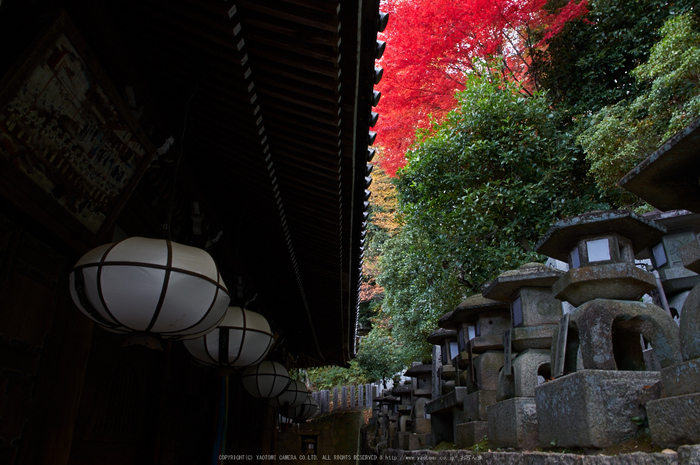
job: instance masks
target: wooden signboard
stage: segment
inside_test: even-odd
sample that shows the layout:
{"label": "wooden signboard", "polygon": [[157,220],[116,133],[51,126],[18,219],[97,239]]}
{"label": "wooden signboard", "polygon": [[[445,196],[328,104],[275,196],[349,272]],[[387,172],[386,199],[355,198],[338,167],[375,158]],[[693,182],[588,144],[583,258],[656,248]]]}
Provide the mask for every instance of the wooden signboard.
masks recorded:
{"label": "wooden signboard", "polygon": [[117,217],[152,158],[155,151],[67,15],[63,13],[0,82],[0,189],[4,195],[59,235],[77,235],[86,244],[100,243],[107,237]]}
{"label": "wooden signboard", "polygon": [[564,374],[569,323],[570,316],[567,312],[560,320],[558,328],[556,343],[554,350],[552,373],[552,377],[556,378],[562,376]]}
{"label": "wooden signboard", "polygon": [[474,355],[472,349],[472,344],[469,342],[467,345],[468,361],[469,365],[468,369],[470,378],[469,383],[472,383],[476,385],[478,390],[480,388],[477,383],[476,372],[476,368],[474,362]]}
{"label": "wooden signboard", "polygon": [[506,374],[510,375],[512,371],[512,338],[511,334],[512,328],[510,328],[504,331],[503,339],[504,357],[504,362],[503,369]]}

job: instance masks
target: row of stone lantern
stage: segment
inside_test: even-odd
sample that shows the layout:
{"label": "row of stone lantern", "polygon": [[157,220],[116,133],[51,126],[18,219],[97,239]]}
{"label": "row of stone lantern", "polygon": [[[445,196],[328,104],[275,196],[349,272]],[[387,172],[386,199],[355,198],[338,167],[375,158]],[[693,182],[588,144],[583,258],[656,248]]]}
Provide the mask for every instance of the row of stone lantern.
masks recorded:
{"label": "row of stone lantern", "polygon": [[[669,310],[639,298],[658,290],[656,276],[635,264],[635,259],[665,240],[666,228],[629,211],[591,212],[556,223],[537,245],[538,251],[569,264],[567,272],[536,263],[525,264],[516,270],[506,271],[484,287],[482,294],[471,296],[439,320],[440,328],[428,337],[429,342],[440,347],[441,359],[436,368],[432,400],[426,403],[424,411],[430,417],[433,445],[443,441],[455,442],[459,447],[470,447],[488,436],[491,447],[528,449],[552,446],[602,448],[635,434],[649,409],[649,420],[659,444],[670,446],[697,441],[697,429],[688,424],[696,417],[700,366],[700,345],[697,341],[700,285],[687,295],[680,341],[679,330]],[[386,396],[386,424],[398,438],[409,438],[408,425],[412,418],[411,390],[401,385]],[[700,246],[695,239],[682,250],[688,270],[700,271]],[[416,442],[413,447],[398,439],[393,441],[394,447],[410,449],[422,446]],[[670,398],[658,399],[661,379]],[[674,426],[676,417],[687,418],[682,427]],[[563,301],[576,306],[564,314]],[[675,272],[684,280],[695,275]],[[645,357],[651,346],[654,358]]]}
{"label": "row of stone lantern", "polygon": [[[482,295],[472,296],[440,320],[440,328],[427,338],[442,354],[442,360],[435,360],[436,394],[425,410],[432,413],[434,440],[450,440],[466,448],[481,440],[481,434],[487,431],[491,447],[533,448],[550,446],[600,448],[630,437],[647,418],[654,445],[667,448],[700,442],[700,236],[700,118],[664,144],[619,183],[658,208],[677,211],[653,212],[642,217],[626,211],[592,212],[557,222],[536,246],[538,252],[568,264],[566,273],[534,263],[504,273],[484,287]],[[497,327],[494,311],[499,303],[506,304],[511,316],[500,348],[484,328],[484,322]],[[650,258],[654,274],[639,266],[635,259]],[[486,363],[499,352],[502,363]],[[495,393],[488,381],[498,377]],[[573,306],[565,313],[561,304]]]}
{"label": "row of stone lantern", "polygon": [[[534,263],[503,273],[484,287],[482,294],[471,296],[439,320],[439,328],[427,338],[434,346],[432,400],[424,406],[431,419],[433,442],[450,441],[466,449],[488,436],[490,447],[512,448],[559,447],[603,448],[637,434],[640,423],[648,422],[654,444],[665,448],[700,442],[700,198],[700,118],[660,148],[621,181],[621,185],[661,209],[686,209],[691,211],[655,211],[643,217],[627,211],[591,212],[556,222],[535,247],[539,253],[567,264],[567,272]],[[637,259],[650,259],[655,273],[638,264]]]}
{"label": "row of stone lantern", "polygon": [[425,407],[432,396],[432,365],[415,362],[403,375],[411,379],[383,391],[381,395],[373,399],[373,419],[377,424],[377,435],[371,446],[379,449],[394,448],[408,450],[424,449],[434,445],[431,429],[431,419],[426,413]]}
{"label": "row of stone lantern", "polygon": [[[643,354],[648,345],[653,346],[656,361],[665,369],[681,362],[678,327],[669,312],[656,304],[637,300],[657,288],[656,276],[635,265],[635,256],[661,242],[666,231],[663,226],[628,211],[591,212],[557,222],[536,246],[540,253],[569,264],[567,273],[535,262],[504,273],[484,287],[482,294],[470,297],[440,319],[439,328],[428,340],[442,349],[442,366],[435,375],[441,378],[441,391],[425,408],[431,417],[434,442],[453,441],[460,447],[469,447],[488,436],[490,446],[527,449],[552,446],[601,448],[632,434],[638,428],[633,419],[644,418],[644,406],[634,399],[649,397],[648,389],[660,380],[658,371],[649,370]],[[565,315],[562,309],[563,300],[576,307]]]}
{"label": "row of stone lantern", "polygon": [[[458,445],[470,445],[480,441],[488,432],[486,413],[486,406],[496,401],[496,394],[498,382],[498,373],[503,364],[503,334],[511,324],[507,304],[477,294],[470,297],[462,302],[452,311],[442,317],[439,322],[440,328],[456,331],[458,354],[450,353],[451,361],[456,372],[454,389],[432,401],[426,408],[433,421],[433,429],[436,441],[450,440],[454,436]],[[453,346],[451,340],[444,340],[444,347]]]}

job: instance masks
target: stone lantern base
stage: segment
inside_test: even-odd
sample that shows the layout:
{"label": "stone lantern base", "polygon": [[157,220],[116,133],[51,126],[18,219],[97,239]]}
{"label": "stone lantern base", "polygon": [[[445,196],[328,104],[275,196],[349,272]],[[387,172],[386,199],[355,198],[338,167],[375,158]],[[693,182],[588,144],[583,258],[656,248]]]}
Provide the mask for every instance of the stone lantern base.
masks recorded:
{"label": "stone lantern base", "polygon": [[652,440],[655,445],[666,448],[674,448],[686,444],[700,444],[700,393],[689,394],[650,401],[647,405],[647,409]]}
{"label": "stone lantern base", "polygon": [[647,408],[650,430],[654,444],[665,448],[675,447],[685,444],[700,444],[700,359],[694,359],[661,370],[661,377],[667,397],[649,402]]}
{"label": "stone lantern base", "polygon": [[467,395],[467,388],[462,386],[457,386],[454,390],[437,398],[427,403],[425,407],[425,411],[430,417],[433,444],[438,444],[443,441],[455,442],[455,435],[456,425],[465,422],[463,407],[465,399]]}
{"label": "stone lantern base", "polygon": [[467,449],[480,442],[488,435],[489,430],[488,421],[472,421],[470,422],[463,423],[456,425],[455,434],[455,443],[458,449]]}
{"label": "stone lantern base", "polygon": [[660,372],[597,370],[582,370],[540,385],[535,388],[535,395],[540,446],[545,447],[567,447],[604,448],[635,434],[647,415],[641,401],[648,396],[649,388],[660,381]]}
{"label": "stone lantern base", "polygon": [[487,407],[489,431],[489,446],[500,448],[534,449],[539,446],[538,424],[535,398],[523,397],[517,397],[502,401]]}
{"label": "stone lantern base", "polygon": [[487,421],[487,407],[497,402],[496,391],[486,390],[481,390],[468,394],[464,401],[464,411],[467,421]]}

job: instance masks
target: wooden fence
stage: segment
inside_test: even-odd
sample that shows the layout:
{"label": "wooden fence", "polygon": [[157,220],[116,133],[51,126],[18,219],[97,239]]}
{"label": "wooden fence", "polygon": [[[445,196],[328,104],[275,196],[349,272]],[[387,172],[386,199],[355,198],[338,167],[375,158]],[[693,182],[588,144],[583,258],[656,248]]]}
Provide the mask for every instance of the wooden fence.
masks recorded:
{"label": "wooden fence", "polygon": [[312,396],[318,404],[320,409],[320,414],[333,413],[343,411],[351,411],[362,410],[372,408],[372,400],[378,396],[379,388],[376,384],[364,384],[366,385],[334,387],[332,390],[326,390],[313,392]]}

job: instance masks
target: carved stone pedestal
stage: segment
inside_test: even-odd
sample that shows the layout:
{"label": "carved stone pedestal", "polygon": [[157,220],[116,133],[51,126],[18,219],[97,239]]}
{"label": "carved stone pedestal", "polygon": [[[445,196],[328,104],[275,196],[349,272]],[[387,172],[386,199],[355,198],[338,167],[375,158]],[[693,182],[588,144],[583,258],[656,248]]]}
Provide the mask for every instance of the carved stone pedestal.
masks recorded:
{"label": "carved stone pedestal", "polygon": [[535,399],[530,397],[516,397],[491,405],[487,408],[489,431],[489,446],[499,448],[536,449],[539,445],[537,411]]}
{"label": "carved stone pedestal", "polygon": [[646,416],[645,410],[640,400],[645,397],[650,387],[660,381],[660,372],[597,370],[582,370],[540,385],[535,388],[535,395],[540,445],[545,448],[554,445],[561,447],[604,448],[636,433]]}

